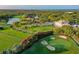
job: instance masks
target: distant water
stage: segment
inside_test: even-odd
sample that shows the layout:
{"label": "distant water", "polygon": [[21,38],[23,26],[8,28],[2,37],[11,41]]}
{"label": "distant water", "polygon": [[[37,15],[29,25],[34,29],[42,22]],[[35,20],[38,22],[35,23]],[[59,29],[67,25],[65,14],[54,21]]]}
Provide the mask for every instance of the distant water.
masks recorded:
{"label": "distant water", "polygon": [[20,18],[9,18],[9,22],[8,20],[7,24],[13,24],[15,22],[19,22],[20,20]]}

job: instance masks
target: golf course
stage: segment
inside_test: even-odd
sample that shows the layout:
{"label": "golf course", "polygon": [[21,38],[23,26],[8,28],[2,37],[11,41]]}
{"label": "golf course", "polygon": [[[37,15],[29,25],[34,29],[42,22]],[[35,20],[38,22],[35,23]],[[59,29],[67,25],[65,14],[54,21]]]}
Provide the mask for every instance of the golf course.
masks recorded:
{"label": "golf course", "polygon": [[[70,38],[66,39],[61,38],[56,35],[57,36],[51,35],[53,36],[49,36],[40,40],[31,47],[28,49],[22,52],[24,54],[43,54],[41,53],[46,54],[61,54],[59,53],[64,54],[62,53],[69,54],[78,54],[79,53],[78,49],[79,51],[79,48],[77,44]],[[53,47],[55,47],[55,51],[54,49],[53,51],[49,49],[44,45],[41,43],[43,40],[44,42],[44,40],[48,42],[48,44],[52,46]],[[39,46],[38,47],[38,45],[39,45]]]}
{"label": "golf course", "polygon": [[5,54],[79,54],[79,18],[78,14],[79,16],[79,11],[77,10],[78,11],[72,10],[50,10],[52,11],[48,10],[4,10],[6,11],[0,10],[0,53]]}

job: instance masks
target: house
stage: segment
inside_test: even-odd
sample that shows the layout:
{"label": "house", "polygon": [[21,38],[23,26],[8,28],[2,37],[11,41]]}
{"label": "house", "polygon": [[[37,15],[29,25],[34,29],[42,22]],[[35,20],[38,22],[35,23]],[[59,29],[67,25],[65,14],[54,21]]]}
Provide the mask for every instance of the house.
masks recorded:
{"label": "house", "polygon": [[69,22],[64,20],[58,20],[60,21],[55,21],[54,24],[55,27],[62,27],[64,25],[69,25]]}
{"label": "house", "polygon": [[39,17],[37,15],[33,18],[38,19]]}
{"label": "house", "polygon": [[74,25],[70,25],[73,27],[79,27],[79,24],[72,24]]}
{"label": "house", "polygon": [[74,12],[68,11],[70,12],[65,12],[70,14]]}
{"label": "house", "polygon": [[37,15],[35,14],[29,14],[25,17],[29,18],[33,18]]}

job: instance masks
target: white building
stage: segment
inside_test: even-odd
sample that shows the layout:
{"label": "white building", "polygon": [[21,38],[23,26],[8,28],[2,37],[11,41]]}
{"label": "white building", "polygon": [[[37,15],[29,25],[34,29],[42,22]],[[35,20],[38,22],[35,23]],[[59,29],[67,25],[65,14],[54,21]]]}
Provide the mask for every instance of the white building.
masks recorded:
{"label": "white building", "polygon": [[37,19],[40,17],[36,16],[33,18]]}
{"label": "white building", "polygon": [[65,12],[70,14],[74,12],[68,11],[70,12]]}
{"label": "white building", "polygon": [[75,25],[70,25],[73,27],[79,27],[79,24],[73,24]]}
{"label": "white building", "polygon": [[69,22],[64,20],[59,20],[61,21],[56,21],[54,22],[54,26],[58,27],[62,27],[64,25],[69,25]]}

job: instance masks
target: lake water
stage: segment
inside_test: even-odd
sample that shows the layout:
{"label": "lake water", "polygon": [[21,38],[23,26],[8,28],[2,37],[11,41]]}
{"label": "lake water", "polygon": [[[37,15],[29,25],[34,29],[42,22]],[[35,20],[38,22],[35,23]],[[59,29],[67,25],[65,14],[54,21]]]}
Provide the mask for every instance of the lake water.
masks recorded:
{"label": "lake water", "polygon": [[20,20],[20,18],[9,18],[9,22],[8,20],[7,24],[13,24],[15,22],[19,22]]}

